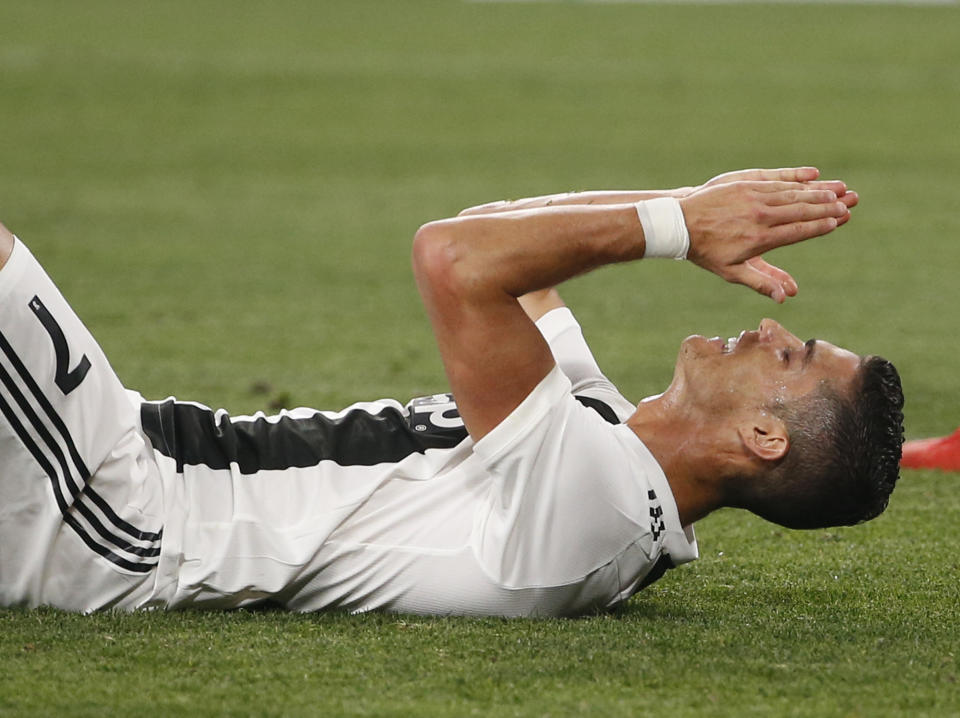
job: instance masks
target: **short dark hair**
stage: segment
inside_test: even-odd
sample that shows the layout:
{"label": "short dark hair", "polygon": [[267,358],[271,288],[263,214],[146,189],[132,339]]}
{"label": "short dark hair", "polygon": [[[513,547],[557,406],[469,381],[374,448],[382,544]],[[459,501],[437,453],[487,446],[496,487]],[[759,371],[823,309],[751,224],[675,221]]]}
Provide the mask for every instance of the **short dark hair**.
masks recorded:
{"label": "short dark hair", "polygon": [[892,363],[880,357],[870,356],[862,359],[850,391],[840,391],[826,384],[805,398],[772,409],[785,423],[789,434],[790,446],[786,456],[764,476],[739,482],[730,504],[748,509],[766,519],[790,528],[806,529],[855,524],[872,519],[884,511],[898,478],[903,438],[903,397],[900,377]]}

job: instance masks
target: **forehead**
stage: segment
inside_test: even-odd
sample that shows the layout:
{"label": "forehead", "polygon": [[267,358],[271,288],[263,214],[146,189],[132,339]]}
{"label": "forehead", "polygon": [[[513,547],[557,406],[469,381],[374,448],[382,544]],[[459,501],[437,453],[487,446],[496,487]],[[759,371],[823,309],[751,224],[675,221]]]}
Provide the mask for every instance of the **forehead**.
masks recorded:
{"label": "forehead", "polygon": [[819,382],[825,381],[840,389],[846,388],[858,374],[863,359],[855,353],[822,340],[811,340],[806,343],[805,349],[809,355],[804,367],[806,373]]}
{"label": "forehead", "polygon": [[840,370],[844,369],[855,373],[859,367],[862,360],[860,356],[853,352],[822,340],[809,340],[812,352],[811,360],[814,364],[819,363]]}

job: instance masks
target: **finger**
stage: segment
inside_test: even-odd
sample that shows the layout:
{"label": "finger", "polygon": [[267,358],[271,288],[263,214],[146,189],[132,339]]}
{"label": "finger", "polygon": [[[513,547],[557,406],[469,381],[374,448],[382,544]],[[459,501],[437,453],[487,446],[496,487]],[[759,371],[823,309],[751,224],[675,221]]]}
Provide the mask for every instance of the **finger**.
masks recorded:
{"label": "finger", "polygon": [[809,190],[809,185],[802,182],[774,180],[766,181],[749,181],[750,188],[758,192],[769,193],[782,192],[792,190]]}
{"label": "finger", "polygon": [[[752,170],[735,173],[730,173],[730,181],[776,182],[789,183],[795,186],[799,184],[808,189],[820,189],[833,191],[839,198],[848,192],[846,183],[841,180],[817,180],[820,171],[812,166],[802,168],[786,168],[771,170]],[[768,185],[768,192],[777,189]]]}
{"label": "finger", "polygon": [[731,282],[742,284],[765,296],[769,297],[778,303],[785,301],[787,293],[782,283],[775,277],[759,269],[754,264],[744,263],[728,268],[724,278]]}
{"label": "finger", "polygon": [[788,205],[798,203],[805,203],[818,204],[835,202],[839,199],[836,193],[828,189],[804,189],[793,189],[776,192],[763,195],[763,202],[771,206]]}
{"label": "finger", "polygon": [[851,216],[849,209],[858,205],[859,201],[859,197],[856,192],[850,191],[838,199],[847,207],[847,212],[838,218],[838,226],[845,224],[848,222]]}
{"label": "finger", "polygon": [[760,255],[774,248],[793,244],[808,239],[824,235],[834,230],[839,224],[838,219],[834,217],[826,217],[819,219],[779,225],[769,229],[760,243],[762,247],[756,254]]}
{"label": "finger", "polygon": [[845,182],[838,180],[829,180],[825,181],[814,181],[805,183],[805,187],[813,189],[827,189],[833,191],[838,197],[844,195],[848,190]]}
{"label": "finger", "polygon": [[753,169],[729,173],[727,174],[743,181],[778,181],[807,183],[817,179],[820,173],[816,167],[790,167],[788,168]]}
{"label": "finger", "polygon": [[769,180],[775,180],[793,182],[809,182],[817,179],[821,172],[815,167],[801,167],[781,168],[770,170],[760,170],[763,175],[762,179]]}
{"label": "finger", "polygon": [[800,182],[762,181],[744,182],[748,189],[765,196],[787,193],[796,193],[792,196],[802,197],[808,192],[810,197],[817,198],[821,201],[831,201],[838,198],[845,197],[851,193],[843,181],[815,182],[804,183]]}
{"label": "finger", "polygon": [[798,288],[795,280],[783,270],[767,263],[759,258],[753,258],[759,261],[748,261],[747,264],[754,270],[765,277],[763,284],[771,291],[763,292],[779,303],[784,302],[787,296],[795,296]]}
{"label": "finger", "polygon": [[770,264],[760,257],[755,257],[745,262],[755,269],[769,276],[779,283],[787,296],[795,296],[798,290],[798,285],[794,278],[787,272],[778,267]]}
{"label": "finger", "polygon": [[769,207],[765,210],[761,210],[760,221],[770,226],[815,220],[827,217],[832,217],[838,220],[848,215],[850,210],[840,200],[828,203],[809,203],[803,202]]}

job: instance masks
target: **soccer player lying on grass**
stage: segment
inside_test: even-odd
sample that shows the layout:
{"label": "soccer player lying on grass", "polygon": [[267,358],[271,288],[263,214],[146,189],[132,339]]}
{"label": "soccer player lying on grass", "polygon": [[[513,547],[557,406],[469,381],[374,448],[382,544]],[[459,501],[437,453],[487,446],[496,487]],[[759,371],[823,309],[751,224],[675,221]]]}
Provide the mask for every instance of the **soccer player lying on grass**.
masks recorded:
{"label": "soccer player lying on grass", "polygon": [[790,275],[760,259],[766,250],[827,233],[846,221],[858,198],[840,182],[819,182],[814,168],[724,174],[700,187],[660,193],[586,193],[486,205],[420,228],[413,243],[414,269],[451,385],[452,395],[358,404],[338,413],[299,409],[276,416],[232,417],[193,403],[147,401],[123,388],[100,349],[23,244],[3,229],[0,248],[0,605],[50,605],[70,610],[249,606],[268,601],[298,611],[332,608],[442,614],[566,616],[615,606],[674,566],[698,556],[692,523],[721,506],[742,507],[786,526],[802,528],[857,523],[881,513],[897,478],[902,436],[902,399],[897,371],[883,359],[859,356],[817,339],[803,342],[770,319],[732,340],[691,336],[681,346],[673,381],[663,394],[633,405],[600,373],[575,320],[550,287],[602,265],[654,256],[678,256],[781,302],[798,291]]}

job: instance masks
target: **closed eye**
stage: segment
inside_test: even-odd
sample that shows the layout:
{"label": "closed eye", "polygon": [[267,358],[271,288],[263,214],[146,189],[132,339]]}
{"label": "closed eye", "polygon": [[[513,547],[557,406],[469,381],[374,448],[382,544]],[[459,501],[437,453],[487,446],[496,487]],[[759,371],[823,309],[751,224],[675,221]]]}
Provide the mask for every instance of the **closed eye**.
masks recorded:
{"label": "closed eye", "polygon": [[782,353],[781,360],[782,358],[783,363],[788,365],[790,360],[791,352],[790,348],[785,348]]}

